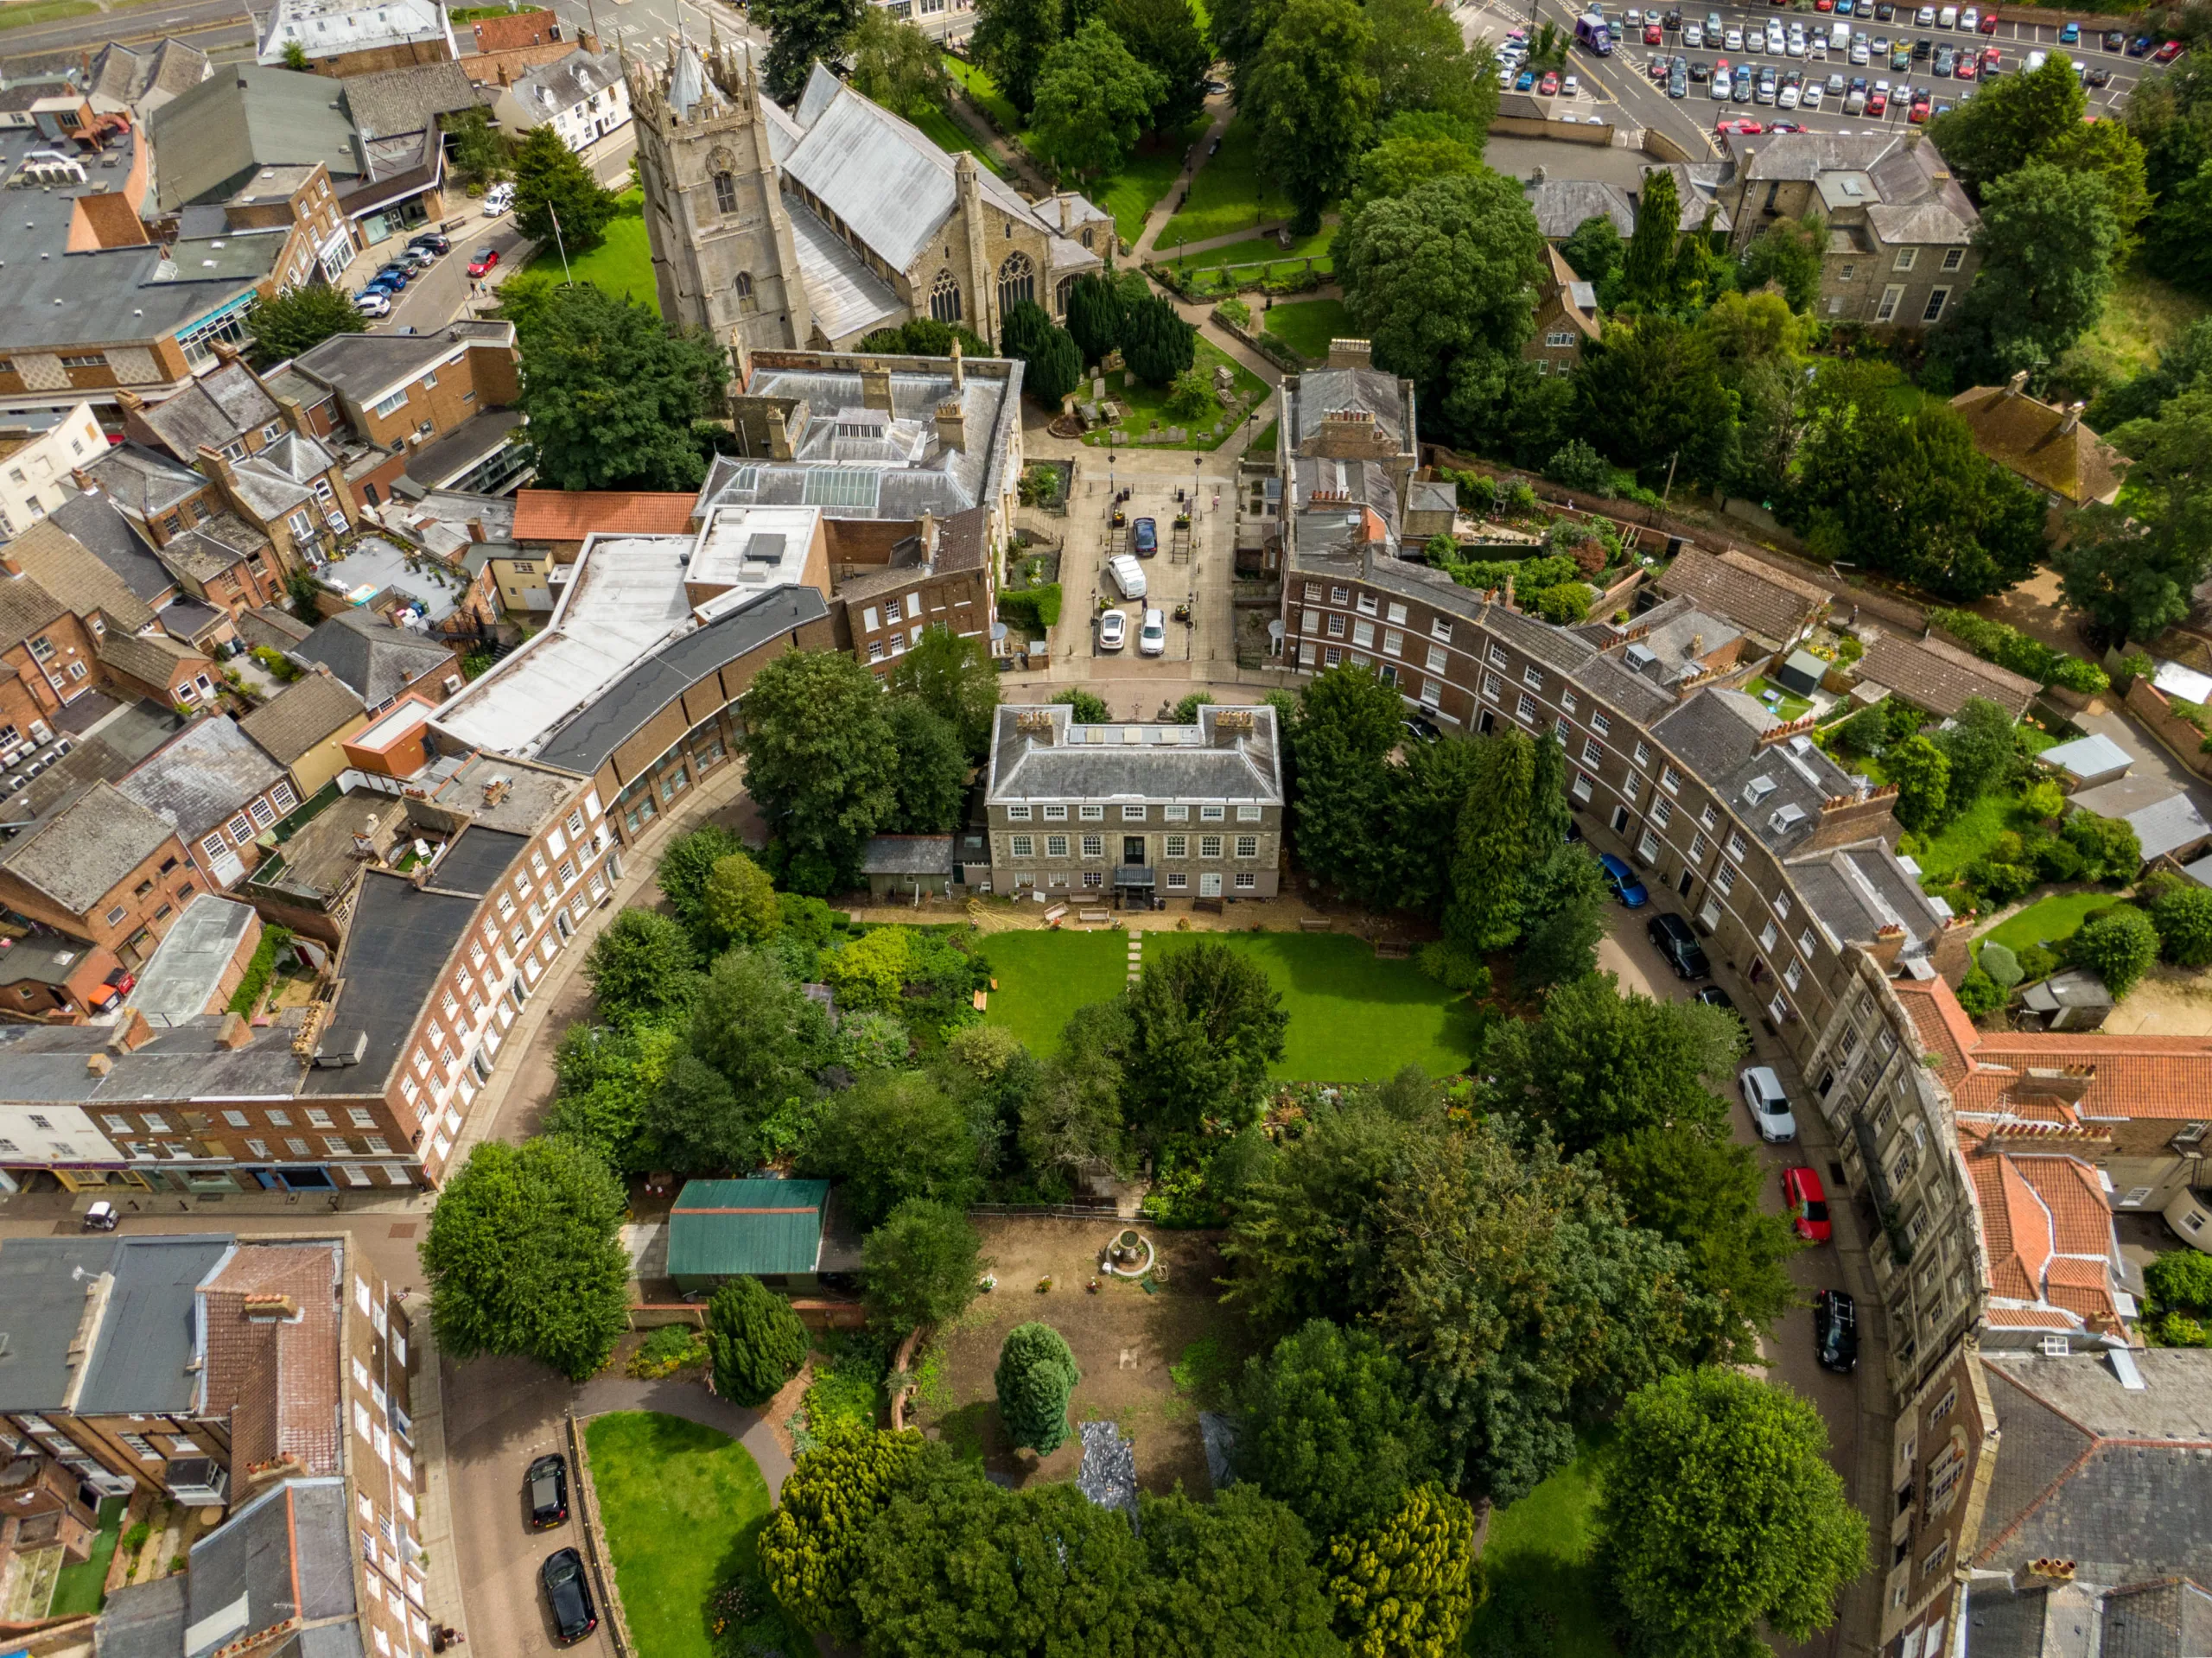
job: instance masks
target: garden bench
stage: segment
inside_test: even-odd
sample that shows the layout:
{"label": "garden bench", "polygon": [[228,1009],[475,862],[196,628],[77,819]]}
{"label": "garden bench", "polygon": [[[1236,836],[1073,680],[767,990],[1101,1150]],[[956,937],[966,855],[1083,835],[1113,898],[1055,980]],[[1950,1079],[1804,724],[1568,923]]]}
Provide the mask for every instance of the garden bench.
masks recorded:
{"label": "garden bench", "polygon": [[1301,918],[1300,923],[1300,931],[1309,933],[1332,931],[1334,924],[1329,918]]}
{"label": "garden bench", "polygon": [[1053,905],[1046,912],[1043,918],[1047,924],[1055,924],[1062,919],[1067,912],[1067,907],[1065,904]]}
{"label": "garden bench", "polygon": [[1113,917],[1111,911],[1101,909],[1079,911],[1078,918],[1084,924],[1104,924],[1112,922]]}

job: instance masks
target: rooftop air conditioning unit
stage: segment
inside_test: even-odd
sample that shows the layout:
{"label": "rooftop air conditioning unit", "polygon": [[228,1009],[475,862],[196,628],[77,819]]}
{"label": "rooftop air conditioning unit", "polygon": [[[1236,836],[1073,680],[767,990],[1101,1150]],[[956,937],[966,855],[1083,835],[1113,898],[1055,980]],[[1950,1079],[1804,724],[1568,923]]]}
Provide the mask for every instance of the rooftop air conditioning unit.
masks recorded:
{"label": "rooftop air conditioning unit", "polygon": [[359,1064],[364,1060],[368,1040],[366,1030],[355,1029],[331,1032],[318,1046],[313,1063],[316,1068],[329,1069],[343,1068]]}

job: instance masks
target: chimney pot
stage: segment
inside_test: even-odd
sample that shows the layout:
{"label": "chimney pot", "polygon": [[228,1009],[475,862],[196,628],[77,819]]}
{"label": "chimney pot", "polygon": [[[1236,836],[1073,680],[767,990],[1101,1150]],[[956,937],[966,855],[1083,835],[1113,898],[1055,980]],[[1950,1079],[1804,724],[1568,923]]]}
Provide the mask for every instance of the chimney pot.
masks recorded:
{"label": "chimney pot", "polygon": [[965,415],[961,403],[956,399],[941,403],[936,412],[936,427],[940,441],[949,448],[963,452],[966,448]]}
{"label": "chimney pot", "polygon": [[130,1009],[118,1028],[110,1045],[126,1052],[134,1051],[153,1040],[155,1032],[142,1011],[135,1007]]}

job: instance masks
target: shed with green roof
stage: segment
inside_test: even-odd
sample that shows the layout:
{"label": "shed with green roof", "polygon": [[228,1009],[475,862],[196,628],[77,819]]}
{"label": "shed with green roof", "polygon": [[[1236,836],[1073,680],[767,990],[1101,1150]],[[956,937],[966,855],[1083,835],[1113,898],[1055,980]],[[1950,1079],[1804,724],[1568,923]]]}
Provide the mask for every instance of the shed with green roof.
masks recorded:
{"label": "shed with green roof", "polygon": [[668,1271],[682,1292],[709,1291],[733,1275],[752,1275],[770,1286],[808,1294],[819,1289],[822,1273],[845,1267],[844,1253],[832,1243],[825,1262],[825,1238],[834,1231],[824,1220],[830,1205],[830,1184],[823,1180],[751,1178],[688,1181],[680,1191],[668,1223]]}

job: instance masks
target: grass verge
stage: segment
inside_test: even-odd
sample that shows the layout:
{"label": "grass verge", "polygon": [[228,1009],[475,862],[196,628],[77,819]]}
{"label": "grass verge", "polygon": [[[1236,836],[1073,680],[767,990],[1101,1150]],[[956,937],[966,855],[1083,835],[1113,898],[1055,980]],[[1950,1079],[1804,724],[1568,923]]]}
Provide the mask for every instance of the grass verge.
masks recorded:
{"label": "grass verge", "polygon": [[[602,244],[587,252],[571,255],[568,262],[569,273],[575,282],[589,283],[614,296],[629,295],[658,312],[658,293],[639,191],[630,191],[620,196],[618,214],[606,225]],[[525,270],[549,274],[558,280],[563,276],[563,262],[557,249],[549,247],[533,257]]]}
{"label": "grass verge", "polygon": [[87,1560],[62,1566],[57,1576],[48,1615],[54,1618],[86,1615],[98,1611],[104,1604],[105,1578],[118,1540],[129,1499],[118,1496],[104,1499],[98,1509],[99,1525]]}
{"label": "grass verge", "polygon": [[91,0],[29,0],[28,3],[10,4],[0,8],[0,30],[32,26],[95,14],[100,8]]}
{"label": "grass verge", "polygon": [[2120,272],[2096,327],[2075,345],[2075,353],[2102,371],[2114,383],[2156,365],[2160,349],[2171,344],[2196,320],[2212,313],[2212,305],[2133,266]]}
{"label": "grass verge", "polygon": [[[737,1641],[718,1640],[709,1623],[717,1593],[742,1576],[755,1584],[760,1604],[769,1604],[758,1564],[757,1539],[771,1508],[765,1478],[741,1445],[715,1429],[664,1413],[620,1411],[592,1419],[585,1431],[593,1477],[626,1620],[639,1649],[659,1658],[715,1658],[721,1651],[746,1651],[745,1638],[775,1646],[793,1640],[779,1613],[768,1611]],[[802,1640],[784,1648],[793,1653],[811,1648]]]}
{"label": "grass verge", "polygon": [[1262,313],[1262,327],[1312,362],[1325,360],[1332,339],[1351,336],[1354,331],[1348,310],[1342,302],[1332,299],[1280,302]]}

